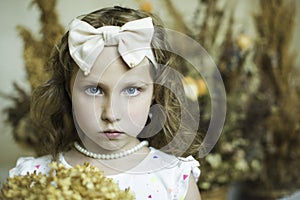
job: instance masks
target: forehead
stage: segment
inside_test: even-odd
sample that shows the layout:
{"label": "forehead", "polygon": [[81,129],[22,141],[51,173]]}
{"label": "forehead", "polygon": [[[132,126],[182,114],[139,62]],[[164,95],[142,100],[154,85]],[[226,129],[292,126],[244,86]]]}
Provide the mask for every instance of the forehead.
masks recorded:
{"label": "forehead", "polygon": [[79,70],[78,78],[86,80],[106,82],[107,81],[119,81],[122,79],[134,79],[132,78],[143,80],[148,82],[152,80],[154,69],[149,60],[146,57],[140,64],[133,68],[129,68],[129,67],[123,60],[118,51],[116,46],[110,46],[108,47],[104,47],[104,49],[98,57],[92,68],[90,73],[88,76],[84,76],[81,70]]}

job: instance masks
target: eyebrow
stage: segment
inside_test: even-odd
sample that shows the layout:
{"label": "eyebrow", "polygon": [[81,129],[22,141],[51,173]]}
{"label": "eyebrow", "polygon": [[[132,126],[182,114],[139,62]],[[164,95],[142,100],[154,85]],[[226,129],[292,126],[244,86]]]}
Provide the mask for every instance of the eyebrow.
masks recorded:
{"label": "eyebrow", "polygon": [[133,81],[129,80],[131,81],[125,81],[121,83],[129,85],[140,84],[141,83],[145,85],[149,85],[153,83],[153,81],[149,82],[145,82],[144,80],[137,80]]}
{"label": "eyebrow", "polygon": [[[154,83],[152,82],[154,81],[149,82],[143,81],[145,80],[141,80],[137,79],[139,80],[135,80],[133,81],[131,80],[119,82],[119,84],[121,84],[125,85],[125,87],[132,85],[135,86],[148,86]],[[101,80],[98,81],[90,79],[91,80],[81,80],[82,83],[91,85],[98,86],[102,88],[106,88],[108,86],[105,83],[101,82]]]}

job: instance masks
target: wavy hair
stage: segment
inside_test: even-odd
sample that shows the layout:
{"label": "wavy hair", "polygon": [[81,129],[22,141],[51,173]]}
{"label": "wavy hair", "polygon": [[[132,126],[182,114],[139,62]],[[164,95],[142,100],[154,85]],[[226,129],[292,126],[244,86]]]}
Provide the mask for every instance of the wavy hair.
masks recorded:
{"label": "wavy hair", "polygon": [[[163,25],[159,18],[153,14],[137,10],[117,6],[98,10],[86,15],[80,17],[82,20],[97,28],[108,25],[121,26],[127,22],[147,17],[151,17],[156,28],[151,44],[156,60],[161,65],[155,70],[154,85],[154,104],[160,105],[163,111],[163,115],[157,116],[154,114],[153,118],[160,119],[165,118],[165,122],[158,133],[148,138],[142,138],[149,141],[151,146],[160,149],[167,146],[173,140],[176,135],[182,135],[178,138],[175,146],[163,149],[166,152],[177,156],[194,155],[196,153],[201,141],[199,134],[195,134],[195,130],[190,130],[189,125],[183,123],[181,119],[182,113],[187,113],[188,121],[194,120],[187,109],[183,109],[182,105],[186,104],[185,96],[181,78],[168,67],[164,66],[175,66],[182,63],[175,55],[168,51],[169,47],[163,27]],[[31,108],[31,118],[40,131],[38,136],[40,139],[41,154],[51,154],[56,158],[59,152],[66,151],[72,147],[74,141],[80,141],[74,125],[72,111],[72,103],[70,97],[70,88],[71,79],[79,69],[69,54],[68,41],[68,31],[62,38],[60,42],[54,49],[47,65],[47,69],[50,70],[51,78],[44,84],[36,88],[32,95]],[[177,150],[178,145],[182,145],[186,140],[184,139],[193,134],[196,135],[191,145],[182,152]],[[177,91],[175,95],[172,91]],[[151,128],[146,131],[152,131]]]}

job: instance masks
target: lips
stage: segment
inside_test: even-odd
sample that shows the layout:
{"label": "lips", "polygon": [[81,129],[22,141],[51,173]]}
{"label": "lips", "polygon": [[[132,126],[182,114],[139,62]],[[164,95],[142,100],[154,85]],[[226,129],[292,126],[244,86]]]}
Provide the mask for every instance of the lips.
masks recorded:
{"label": "lips", "polygon": [[116,139],[122,134],[124,133],[116,130],[106,130],[108,131],[103,131],[103,134],[109,139]]}

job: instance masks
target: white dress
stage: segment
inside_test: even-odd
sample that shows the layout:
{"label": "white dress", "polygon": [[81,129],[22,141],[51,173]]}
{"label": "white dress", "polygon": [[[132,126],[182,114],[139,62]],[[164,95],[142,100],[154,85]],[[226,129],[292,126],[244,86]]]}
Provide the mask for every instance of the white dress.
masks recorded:
{"label": "white dress", "polygon": [[[128,171],[119,174],[106,176],[113,179],[118,184],[120,188],[124,190],[129,187],[135,194],[137,200],[182,200],[185,198],[188,188],[188,180],[191,173],[197,182],[200,175],[199,162],[195,160],[192,156],[185,158],[178,158],[167,154],[154,148],[150,147],[150,152],[142,162],[132,169]],[[35,171],[38,173],[48,173],[49,169],[48,165],[52,160],[52,156],[48,155],[39,158],[29,157],[22,157],[18,159],[16,167],[10,170],[9,175],[11,177],[17,175],[26,175],[27,172],[32,173]],[[58,161],[65,165],[66,167],[71,168],[64,158],[63,153],[60,153]]]}

